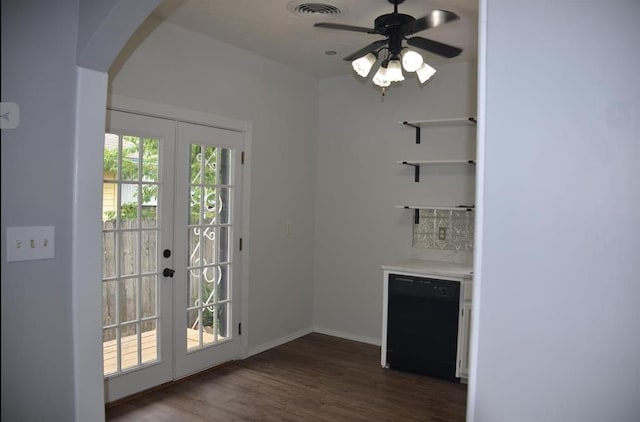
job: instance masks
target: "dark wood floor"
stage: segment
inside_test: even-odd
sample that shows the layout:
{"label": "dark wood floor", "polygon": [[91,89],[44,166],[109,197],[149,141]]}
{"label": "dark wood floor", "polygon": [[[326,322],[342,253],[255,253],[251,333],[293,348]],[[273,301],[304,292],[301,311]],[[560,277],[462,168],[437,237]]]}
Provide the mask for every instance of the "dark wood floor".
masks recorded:
{"label": "dark wood floor", "polygon": [[380,368],[379,359],[380,347],[314,333],[241,361],[234,362],[166,387],[120,403],[107,409],[105,418],[110,421],[326,421],[332,422],[351,421],[465,421],[466,386],[428,377]]}

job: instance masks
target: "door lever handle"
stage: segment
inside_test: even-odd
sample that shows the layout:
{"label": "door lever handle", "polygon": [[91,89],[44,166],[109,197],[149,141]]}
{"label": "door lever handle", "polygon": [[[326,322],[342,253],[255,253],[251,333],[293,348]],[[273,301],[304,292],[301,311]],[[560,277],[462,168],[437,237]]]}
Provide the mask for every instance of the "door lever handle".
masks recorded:
{"label": "door lever handle", "polygon": [[175,270],[168,268],[164,268],[163,273],[162,273],[164,277],[167,277],[172,278],[175,272]]}

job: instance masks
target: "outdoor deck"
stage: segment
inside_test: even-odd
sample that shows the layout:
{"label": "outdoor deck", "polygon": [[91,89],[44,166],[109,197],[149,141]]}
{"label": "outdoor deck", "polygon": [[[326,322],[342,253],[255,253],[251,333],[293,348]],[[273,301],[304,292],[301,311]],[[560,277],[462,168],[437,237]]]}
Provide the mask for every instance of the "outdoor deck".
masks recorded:
{"label": "outdoor deck", "polygon": [[[122,358],[121,367],[123,370],[134,367],[138,365],[138,351],[137,336],[132,335],[121,338],[122,352]],[[141,364],[152,362],[157,359],[156,330],[150,330],[141,334]],[[117,369],[117,340],[110,340],[103,343],[103,351],[104,375],[115,373]],[[199,335],[198,330],[187,329],[187,335],[188,349],[199,346]],[[204,345],[214,342],[214,336],[203,331],[203,341]]]}

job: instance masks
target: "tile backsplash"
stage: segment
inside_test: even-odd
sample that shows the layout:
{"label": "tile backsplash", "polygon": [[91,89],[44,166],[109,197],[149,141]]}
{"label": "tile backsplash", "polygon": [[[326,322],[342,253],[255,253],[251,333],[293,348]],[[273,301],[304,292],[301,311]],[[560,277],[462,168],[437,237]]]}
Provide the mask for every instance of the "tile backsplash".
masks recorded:
{"label": "tile backsplash", "polygon": [[420,249],[427,249],[461,251],[472,251],[474,242],[474,224],[475,212],[471,211],[459,210],[421,209],[419,212],[419,223],[413,225],[413,248]]}

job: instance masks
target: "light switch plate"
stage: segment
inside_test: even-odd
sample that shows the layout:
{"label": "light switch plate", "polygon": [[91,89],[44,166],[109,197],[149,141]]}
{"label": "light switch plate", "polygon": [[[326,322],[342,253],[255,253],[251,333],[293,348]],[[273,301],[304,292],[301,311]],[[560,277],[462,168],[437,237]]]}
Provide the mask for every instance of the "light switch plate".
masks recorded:
{"label": "light switch plate", "polygon": [[47,259],[54,258],[54,226],[32,226],[28,227],[7,227],[7,262],[16,261]]}

